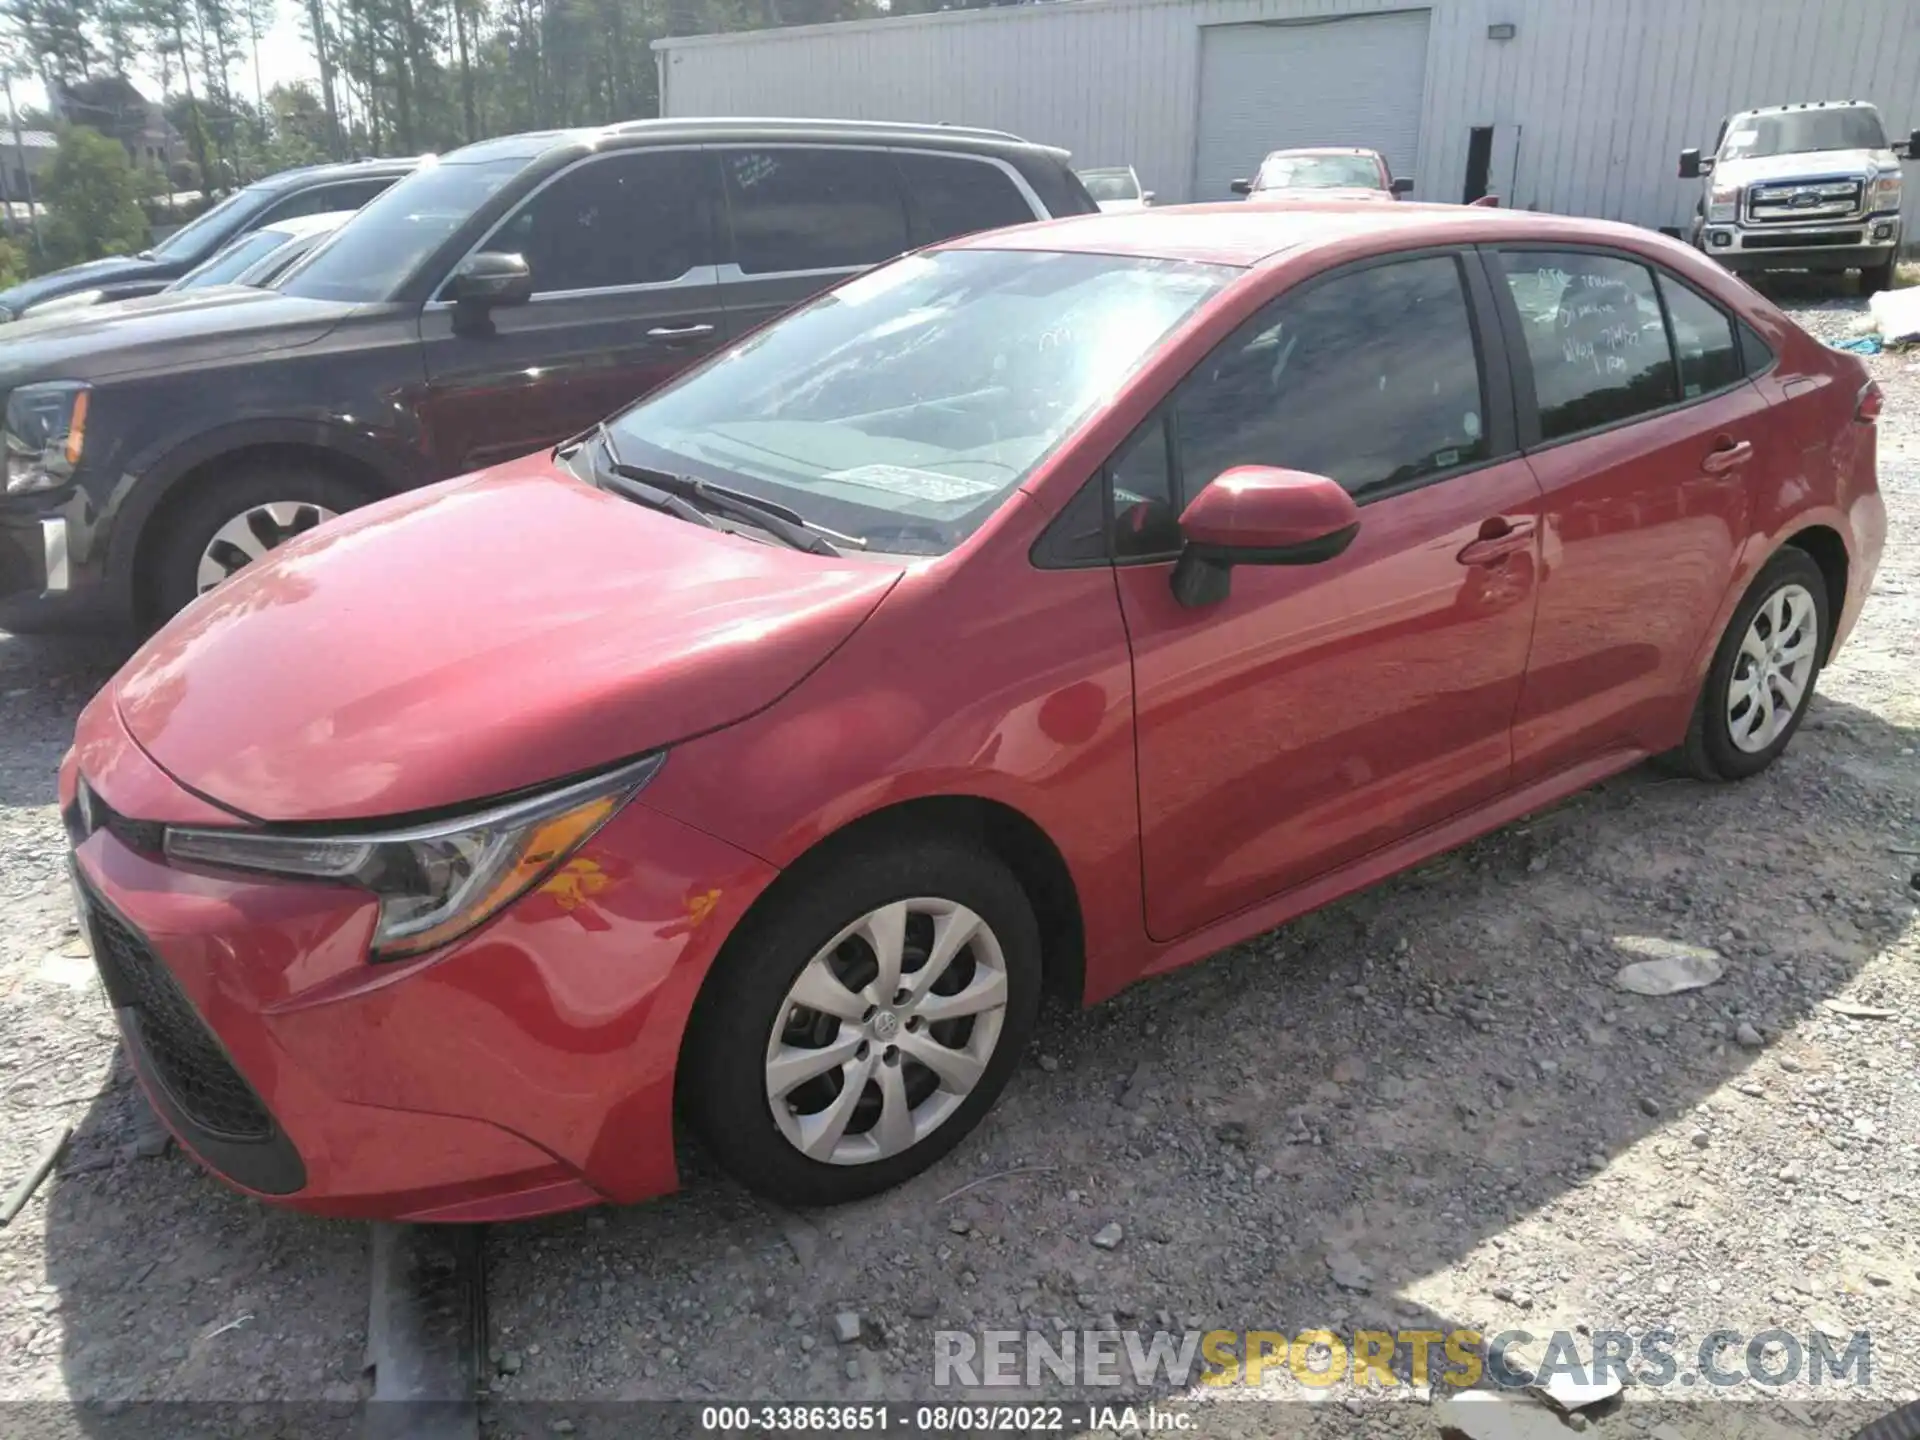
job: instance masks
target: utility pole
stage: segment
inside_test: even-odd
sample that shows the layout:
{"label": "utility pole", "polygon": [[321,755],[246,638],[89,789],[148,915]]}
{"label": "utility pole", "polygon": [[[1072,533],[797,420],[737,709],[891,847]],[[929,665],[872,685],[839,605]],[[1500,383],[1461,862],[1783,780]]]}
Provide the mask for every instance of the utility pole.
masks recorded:
{"label": "utility pole", "polygon": [[[33,193],[32,180],[12,89],[12,63],[0,64],[0,79],[4,80],[5,96],[17,161],[25,190],[28,220],[32,238],[32,247],[36,260],[41,252],[41,240]],[[7,205],[11,213],[11,199]]]}

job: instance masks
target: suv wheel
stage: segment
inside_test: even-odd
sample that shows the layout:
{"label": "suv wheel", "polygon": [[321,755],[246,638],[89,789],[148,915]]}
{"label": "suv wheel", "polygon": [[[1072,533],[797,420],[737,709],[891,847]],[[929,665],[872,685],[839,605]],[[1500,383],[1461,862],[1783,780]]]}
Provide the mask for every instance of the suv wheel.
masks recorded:
{"label": "suv wheel", "polygon": [[1861,269],[1860,274],[1860,290],[1863,295],[1869,295],[1893,289],[1895,281],[1896,259],[1891,253],[1888,259],[1881,265]]}
{"label": "suv wheel", "polygon": [[282,543],[368,501],[369,495],[329,473],[297,466],[260,463],[233,472],[199,489],[173,518],[161,543],[153,573],[151,621],[158,624]]}

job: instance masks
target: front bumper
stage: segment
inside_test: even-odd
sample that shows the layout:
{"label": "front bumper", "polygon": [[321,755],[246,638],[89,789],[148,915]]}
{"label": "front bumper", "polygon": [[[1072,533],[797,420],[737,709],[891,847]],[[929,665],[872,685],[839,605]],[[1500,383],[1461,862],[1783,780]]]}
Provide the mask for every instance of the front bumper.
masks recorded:
{"label": "front bumper", "polygon": [[1901,239],[1901,222],[1896,215],[1878,215],[1839,224],[1831,223],[1805,227],[1774,225],[1763,226],[1704,224],[1698,237],[1701,250],[1728,269],[1738,272],[1778,269],[1847,270],[1879,267],[1898,254]]}
{"label": "front bumper", "polygon": [[77,487],[45,496],[0,497],[0,629],[27,628],[48,621],[72,619],[111,620],[119,616],[122,599],[106,585],[105,535],[86,493]]}
{"label": "front bumper", "polygon": [[[61,777],[61,801],[77,839],[73,860],[101,970],[136,1073],[182,1145],[237,1187],[317,1214],[401,1220],[508,1220],[610,1200],[632,1202],[675,1189],[672,1091],[681,1038],[695,996],[720,942],[773,874],[766,865],[633,801],[554,877],[461,942],[416,961],[374,966],[366,959],[373,900],[354,888],[176,869],[153,853],[153,821],[179,823],[201,807],[148,760],[120,725],[109,691],[90,705]],[[80,769],[100,802],[138,820],[88,827],[74,818]]]}

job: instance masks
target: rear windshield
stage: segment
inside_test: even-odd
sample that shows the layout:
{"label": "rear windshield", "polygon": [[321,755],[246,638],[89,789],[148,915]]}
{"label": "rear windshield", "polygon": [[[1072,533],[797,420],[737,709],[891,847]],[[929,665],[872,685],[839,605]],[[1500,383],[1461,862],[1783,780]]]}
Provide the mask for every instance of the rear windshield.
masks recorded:
{"label": "rear windshield", "polygon": [[1127,169],[1092,169],[1080,172],[1080,177],[1090,196],[1097,202],[1135,200],[1140,198],[1140,189],[1132,172]]}
{"label": "rear windshield", "polygon": [[1871,106],[1798,111],[1744,117],[1729,130],[1721,151],[1721,159],[1760,158],[1787,154],[1850,149],[1883,149],[1888,144],[1879,115]]}
{"label": "rear windshield", "polygon": [[289,273],[276,288],[283,293],[311,299],[364,303],[387,301],[439,246],[455,234],[491,196],[525,170],[525,161],[515,156],[472,162],[427,163],[369,202],[352,221]]}

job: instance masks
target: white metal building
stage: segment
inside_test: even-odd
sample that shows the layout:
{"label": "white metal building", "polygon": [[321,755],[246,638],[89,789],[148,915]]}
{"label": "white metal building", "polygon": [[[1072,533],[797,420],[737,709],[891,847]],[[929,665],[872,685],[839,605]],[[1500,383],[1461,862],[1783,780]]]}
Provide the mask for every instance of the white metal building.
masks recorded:
{"label": "white metal building", "polygon": [[[1920,123],[1920,0],[1429,0],[1059,0],[1053,3],[655,41],[664,115],[785,115],[930,121],[997,127],[1072,150],[1077,166],[1131,163],[1162,202],[1226,197],[1230,179],[1249,174],[1267,149],[1291,145],[1362,145],[1384,150],[1397,172],[1416,178],[1415,198],[1460,201],[1472,177],[1508,205],[1673,226],[1690,219],[1699,185],[1676,178],[1676,152],[1690,144],[1710,150],[1724,115],[1753,105],[1827,99],[1871,99],[1895,136]],[[1908,166],[1905,200],[1908,239],[1920,239],[1920,165]]]}

